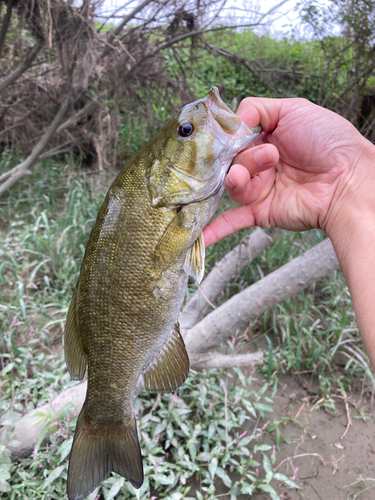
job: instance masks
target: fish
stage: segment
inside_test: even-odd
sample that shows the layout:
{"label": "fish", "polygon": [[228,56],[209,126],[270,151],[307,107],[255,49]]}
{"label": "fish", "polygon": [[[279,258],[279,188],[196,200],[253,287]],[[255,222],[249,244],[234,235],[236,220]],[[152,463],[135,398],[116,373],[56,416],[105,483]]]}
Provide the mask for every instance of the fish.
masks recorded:
{"label": "fish", "polygon": [[186,105],[126,164],[111,186],[100,209],[86,249],[78,281],[67,314],[64,338],[65,360],[72,379],[80,381],[88,370],[88,381],[86,397],[77,421],[69,462],[67,489],[69,500],[78,500],[87,496],[112,472],[121,474],[137,489],[143,484],[142,459],[132,404],[138,379],[143,376],[144,388],[149,392],[169,393],[175,391],[187,378],[189,371],[189,359],[179,327],[178,318],[185,295],[189,274],[199,282],[203,279],[205,249],[202,231],[215,212],[224,192],[224,178],[235,155],[252,144],[261,132],[260,126],[251,129],[222,101],[217,87],[212,87],[206,97]]}

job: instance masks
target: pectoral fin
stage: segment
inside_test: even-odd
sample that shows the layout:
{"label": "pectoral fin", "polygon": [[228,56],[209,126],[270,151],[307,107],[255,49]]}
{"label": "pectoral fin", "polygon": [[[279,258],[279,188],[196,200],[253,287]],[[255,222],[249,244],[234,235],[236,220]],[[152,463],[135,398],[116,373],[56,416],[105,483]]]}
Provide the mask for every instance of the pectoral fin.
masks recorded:
{"label": "pectoral fin", "polygon": [[188,252],[186,256],[183,268],[185,272],[195,278],[199,283],[202,281],[204,274],[205,244],[204,243],[203,233],[202,232]]}
{"label": "pectoral fin", "polygon": [[86,366],[86,356],[84,352],[82,340],[80,335],[77,314],[77,288],[76,288],[68,311],[65,325],[64,344],[65,360],[72,379],[75,380],[81,380],[85,374]]}
{"label": "pectoral fin", "polygon": [[167,227],[155,250],[155,261],[156,265],[162,271],[182,259],[183,259],[187,248],[189,248],[194,240],[194,229],[196,224],[194,211],[189,207],[184,207],[171,221]]}
{"label": "pectoral fin", "polygon": [[145,388],[148,392],[154,392],[167,393],[172,392],[178,388],[186,379],[189,373],[189,358],[181,335],[179,331],[179,325],[177,322],[171,335],[163,347],[161,352],[158,356],[147,368],[143,375]]}

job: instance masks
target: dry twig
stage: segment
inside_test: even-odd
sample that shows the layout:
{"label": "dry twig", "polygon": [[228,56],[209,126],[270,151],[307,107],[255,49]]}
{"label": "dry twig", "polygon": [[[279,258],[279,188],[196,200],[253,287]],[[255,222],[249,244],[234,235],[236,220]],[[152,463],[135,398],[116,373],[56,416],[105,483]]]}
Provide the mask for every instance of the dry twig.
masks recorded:
{"label": "dry twig", "polygon": [[349,430],[349,429],[352,424],[352,423],[349,406],[348,401],[347,399],[344,400],[345,404],[346,411],[347,417],[347,425],[345,430],[343,434],[340,438],[341,441],[346,435]]}

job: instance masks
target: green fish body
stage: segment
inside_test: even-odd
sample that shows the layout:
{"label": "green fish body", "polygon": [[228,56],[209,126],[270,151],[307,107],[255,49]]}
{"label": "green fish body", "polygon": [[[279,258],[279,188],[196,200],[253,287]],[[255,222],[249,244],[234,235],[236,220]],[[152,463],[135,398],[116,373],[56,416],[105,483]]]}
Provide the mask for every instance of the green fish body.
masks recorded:
{"label": "green fish body", "polygon": [[86,398],[77,423],[70,459],[68,478],[68,500],[77,500],[86,496],[113,471],[127,478],[138,489],[143,483],[143,467],[132,404],[138,379],[143,376],[145,389],[151,392],[173,392],[184,382],[189,373],[189,361],[177,321],[185,293],[189,274],[201,281],[204,270],[204,246],[202,231],[216,210],[224,190],[223,181],[232,160],[236,154],[254,141],[259,134],[259,127],[251,129],[222,102],[217,89],[213,86],[207,97],[188,105],[130,160],[112,184],[100,209],[87,247],[78,282],[68,312],[65,331],[65,357],[72,379],[83,379],[87,365],[88,383]]}

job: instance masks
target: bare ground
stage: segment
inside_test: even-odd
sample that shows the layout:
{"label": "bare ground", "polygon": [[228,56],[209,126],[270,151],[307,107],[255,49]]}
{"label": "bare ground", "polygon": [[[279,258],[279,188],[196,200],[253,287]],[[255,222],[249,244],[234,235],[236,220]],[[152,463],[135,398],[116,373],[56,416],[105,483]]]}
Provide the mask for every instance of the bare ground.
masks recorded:
{"label": "bare ground", "polygon": [[[280,429],[284,440],[280,445],[280,450],[277,454],[276,464],[277,470],[291,478],[300,486],[300,490],[293,490],[275,482],[271,483],[283,500],[375,500],[375,431],[373,402],[364,398],[359,394],[351,394],[345,399],[335,398],[335,410],[314,404],[316,398],[311,397],[311,388],[303,379],[298,381],[289,377],[282,380],[281,388],[273,398],[275,412],[272,418],[282,419],[288,416],[292,420],[284,420]],[[268,500],[270,496],[262,494],[257,496],[260,500]]]}

